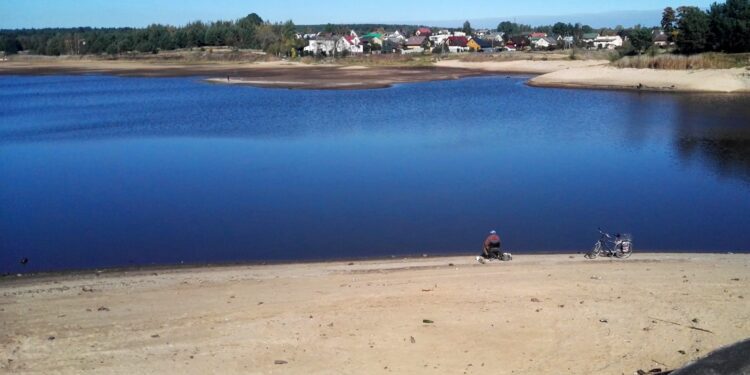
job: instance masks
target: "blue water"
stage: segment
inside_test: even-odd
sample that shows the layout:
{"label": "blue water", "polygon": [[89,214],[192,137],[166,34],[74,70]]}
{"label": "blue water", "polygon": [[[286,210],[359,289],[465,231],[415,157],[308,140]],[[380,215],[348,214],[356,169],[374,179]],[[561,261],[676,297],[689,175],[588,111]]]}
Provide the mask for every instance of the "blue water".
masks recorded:
{"label": "blue water", "polygon": [[275,261],[477,252],[488,229],[498,229],[506,248],[516,253],[532,251],[585,251],[597,238],[596,228],[633,233],[637,250],[692,251],[749,251],[750,242],[750,96],[649,94],[625,92],[531,88],[521,78],[492,77],[399,85],[388,89],[353,91],[307,91],[212,85],[195,78],[121,78],[106,76],[0,77],[0,272],[22,272],[158,264],[252,261]]}

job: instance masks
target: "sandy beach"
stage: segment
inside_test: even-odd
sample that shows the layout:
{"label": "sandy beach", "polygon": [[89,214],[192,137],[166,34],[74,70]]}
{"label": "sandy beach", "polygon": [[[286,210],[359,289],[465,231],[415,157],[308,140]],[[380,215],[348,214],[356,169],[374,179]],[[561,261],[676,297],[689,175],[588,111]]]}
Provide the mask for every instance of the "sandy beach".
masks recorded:
{"label": "sandy beach", "polygon": [[0,278],[0,372],[18,374],[192,374],[343,373],[590,374],[631,374],[640,369],[674,369],[723,345],[750,337],[750,254],[645,254],[637,253],[627,260],[586,260],[580,255],[515,255],[513,262],[478,264],[472,256],[255,266],[238,266],[21,277]]}
{"label": "sandy beach", "polygon": [[618,68],[603,66],[564,69],[545,74],[532,78],[528,83],[533,86],[547,87],[591,88],[683,92],[710,92],[735,93],[750,92],[750,70],[744,68],[724,69],[680,70],[667,70]]}
{"label": "sandy beach", "polygon": [[486,72],[493,73],[544,74],[568,69],[583,68],[606,65],[609,62],[605,60],[521,60],[499,61],[468,62],[457,60],[444,60],[434,63],[435,66]]}

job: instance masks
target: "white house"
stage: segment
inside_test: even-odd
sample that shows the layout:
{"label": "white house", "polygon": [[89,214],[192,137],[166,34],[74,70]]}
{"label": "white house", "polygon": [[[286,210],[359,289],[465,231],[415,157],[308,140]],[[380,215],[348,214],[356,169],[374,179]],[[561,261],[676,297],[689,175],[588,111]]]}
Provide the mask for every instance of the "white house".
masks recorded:
{"label": "white house", "polygon": [[386,33],[383,37],[384,40],[389,40],[395,43],[398,43],[403,44],[407,39],[401,32],[397,30],[391,33]]}
{"label": "white house", "polygon": [[501,32],[493,31],[488,33],[487,33],[484,38],[486,40],[493,40],[497,42],[503,42],[504,40],[503,41],[504,32]]}
{"label": "white house", "polygon": [[549,41],[545,38],[544,38],[538,37],[540,38],[532,38],[530,39],[531,43],[534,47],[534,48],[541,49],[548,48],[550,45]]}
{"label": "white house", "polygon": [[594,48],[609,49],[614,49],[618,47],[622,47],[623,43],[623,39],[618,35],[613,36],[599,36],[593,40],[593,44]]}
{"label": "white house", "polygon": [[450,34],[437,34],[435,35],[431,35],[429,38],[430,42],[432,42],[432,44],[436,46],[444,44],[446,40],[450,37]]}
{"label": "white house", "polygon": [[364,51],[364,47],[361,42],[357,34],[352,31],[350,35],[342,37],[340,42],[349,53],[354,54],[362,54]]}
{"label": "white house", "polygon": [[332,55],[335,49],[337,54],[341,54],[350,48],[345,37],[337,36],[333,36],[331,37],[319,37],[315,39],[309,40],[309,45],[303,48],[304,51],[315,55],[325,54],[326,55]]}

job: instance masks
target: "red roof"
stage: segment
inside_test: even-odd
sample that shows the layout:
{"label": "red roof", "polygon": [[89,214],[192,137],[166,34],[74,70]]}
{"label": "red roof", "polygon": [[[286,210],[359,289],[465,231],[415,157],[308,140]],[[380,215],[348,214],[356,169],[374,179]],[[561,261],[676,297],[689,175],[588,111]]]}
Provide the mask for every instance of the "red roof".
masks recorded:
{"label": "red roof", "polygon": [[423,27],[418,29],[418,33],[421,35],[430,34],[432,34],[431,29]]}
{"label": "red roof", "polygon": [[425,42],[427,38],[426,36],[422,35],[420,36],[413,36],[408,39],[407,40],[405,44],[408,46],[422,46]]}
{"label": "red roof", "polygon": [[452,36],[447,38],[449,46],[466,47],[468,42],[467,38],[463,36]]}
{"label": "red roof", "polygon": [[543,38],[547,36],[547,34],[546,33],[538,32],[534,32],[530,34],[530,37],[535,38]]}

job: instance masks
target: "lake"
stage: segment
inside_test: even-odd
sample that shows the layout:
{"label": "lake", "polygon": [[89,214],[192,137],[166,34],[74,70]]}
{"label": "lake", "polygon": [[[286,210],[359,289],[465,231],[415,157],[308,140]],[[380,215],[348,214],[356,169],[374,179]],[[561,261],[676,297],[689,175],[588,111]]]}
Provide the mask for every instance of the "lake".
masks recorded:
{"label": "lake", "polygon": [[487,231],[497,229],[506,248],[516,254],[531,252],[576,252],[589,250],[598,237],[597,226],[612,232],[632,232],[637,250],[748,252],[750,238],[750,96],[649,93],[535,88],[525,86],[525,77],[487,77],[400,85],[386,89],[354,91],[304,91],[205,84],[200,78],[128,78],[94,76],[0,76],[0,273],[11,273],[127,266],[334,259],[400,256],[419,254],[478,253]]}

